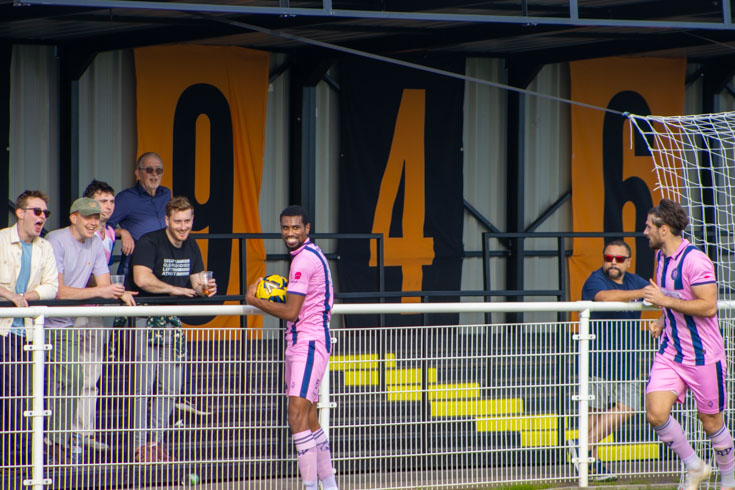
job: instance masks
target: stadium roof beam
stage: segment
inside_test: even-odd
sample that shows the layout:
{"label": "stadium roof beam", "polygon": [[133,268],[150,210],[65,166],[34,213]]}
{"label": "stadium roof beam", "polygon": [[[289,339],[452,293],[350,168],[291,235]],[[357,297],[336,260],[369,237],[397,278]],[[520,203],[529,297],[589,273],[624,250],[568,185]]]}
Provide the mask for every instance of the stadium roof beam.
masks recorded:
{"label": "stadium roof beam", "polygon": [[[575,0],[568,1],[568,14],[555,16],[503,15],[480,13],[454,13],[446,11],[388,11],[324,8],[325,3],[319,8],[265,7],[248,5],[127,0],[16,0],[16,5],[41,5],[46,6],[109,9],[135,9],[215,14],[244,15],[259,14],[263,15],[316,17],[389,20],[485,23],[500,23],[530,25],[565,25],[599,27],[620,27],[717,30],[733,30],[731,15],[730,0],[722,0],[722,7],[718,14],[719,21],[709,20],[704,21],[676,20],[672,16],[672,5],[676,2],[668,2],[666,7],[656,12],[654,18],[644,19],[593,17],[580,16],[578,6]],[[610,14],[610,9],[599,9],[600,13]],[[667,12],[666,18],[661,16],[661,12]]]}

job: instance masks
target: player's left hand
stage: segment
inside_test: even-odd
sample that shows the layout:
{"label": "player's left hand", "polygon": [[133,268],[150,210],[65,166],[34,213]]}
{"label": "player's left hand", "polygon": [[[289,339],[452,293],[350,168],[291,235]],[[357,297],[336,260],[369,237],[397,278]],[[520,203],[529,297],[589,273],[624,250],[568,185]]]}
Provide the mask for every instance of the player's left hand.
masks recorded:
{"label": "player's left hand", "polygon": [[649,329],[651,333],[653,338],[658,339],[661,334],[663,330],[664,326],[664,322],[662,317],[658,317],[657,319],[649,323]]}

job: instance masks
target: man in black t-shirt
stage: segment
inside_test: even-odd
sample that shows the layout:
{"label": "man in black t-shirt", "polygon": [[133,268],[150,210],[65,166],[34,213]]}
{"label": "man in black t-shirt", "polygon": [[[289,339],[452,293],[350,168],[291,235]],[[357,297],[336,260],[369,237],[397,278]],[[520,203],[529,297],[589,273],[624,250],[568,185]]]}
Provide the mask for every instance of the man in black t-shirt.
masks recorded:
{"label": "man in black t-shirt", "polygon": [[[175,400],[181,389],[182,362],[187,356],[187,345],[179,319],[175,317],[136,318],[135,349],[135,365],[134,436],[135,460],[139,462],[167,461],[171,459],[163,446],[163,435],[168,424]],[[129,290],[138,291],[142,302],[145,296],[207,296],[216,293],[216,284],[213,278],[208,283],[209,294],[204,293],[200,274],[204,269],[201,252],[195,240],[189,238],[193,222],[193,206],[185,197],[174,197],[166,206],[166,228],[143,235],[137,243],[131,259],[132,274],[127,277]],[[150,401],[150,415],[148,411],[149,399],[155,390],[156,394]]]}

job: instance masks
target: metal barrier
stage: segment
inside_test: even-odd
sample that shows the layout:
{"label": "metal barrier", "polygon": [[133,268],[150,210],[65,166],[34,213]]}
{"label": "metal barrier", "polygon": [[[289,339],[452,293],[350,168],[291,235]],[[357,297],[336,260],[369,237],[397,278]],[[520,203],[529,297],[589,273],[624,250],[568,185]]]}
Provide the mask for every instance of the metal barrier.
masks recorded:
{"label": "metal barrier", "polygon": [[[338,482],[343,489],[454,488],[513,483],[577,483],[581,488],[589,485],[590,446],[587,436],[592,392],[611,384],[602,374],[620,370],[621,363],[598,360],[613,353],[599,339],[620,337],[621,325],[589,320],[589,311],[645,310],[641,304],[577,302],[573,303],[399,303],[335,305],[332,333],[335,350],[319,396],[320,419],[330,438]],[[62,307],[0,308],[0,317],[33,317],[26,341],[0,336],[3,349],[2,369],[17,384],[3,389],[1,488],[145,488],[205,482],[225,488],[301,488],[286,420],[281,340],[254,340],[240,330],[193,327],[187,330],[190,341],[180,339],[171,325],[156,334],[157,325],[138,320],[113,329],[110,322],[113,317],[249,315],[261,312],[249,306],[216,306]],[[657,442],[638,405],[624,425],[597,445],[598,456],[621,478],[664,477],[674,482],[680,471],[678,460]],[[342,315],[528,311],[539,312],[580,312],[579,322],[355,328],[340,327]],[[623,382],[642,390],[655,344],[646,331],[631,323],[640,344],[631,350],[640,373]],[[712,452],[698,427],[694,407],[689,403],[675,411],[703,458]],[[54,329],[42,327],[48,316],[80,317],[74,328]],[[720,302],[729,359],[733,359],[731,321],[726,317],[733,304]],[[576,451],[578,471],[569,456],[570,447]],[[197,412],[182,404],[186,400],[196,403]]]}

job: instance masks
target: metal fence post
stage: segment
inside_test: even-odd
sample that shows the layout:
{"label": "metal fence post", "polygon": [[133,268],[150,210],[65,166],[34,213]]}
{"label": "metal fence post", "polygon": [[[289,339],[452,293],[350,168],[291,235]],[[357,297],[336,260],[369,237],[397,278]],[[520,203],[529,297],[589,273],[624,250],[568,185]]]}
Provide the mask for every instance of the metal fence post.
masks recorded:
{"label": "metal fence post", "polygon": [[[317,406],[319,410],[318,414],[319,424],[327,438],[329,438],[330,414],[330,409],[335,408],[336,407],[336,403],[330,401],[330,376],[329,363],[328,363],[321,383],[319,389],[319,398]],[[337,340],[336,338],[331,337],[332,348],[330,349],[333,353],[333,347]]]}
{"label": "metal fence post", "polygon": [[589,465],[592,461],[588,456],[589,406],[589,402],[591,398],[589,394],[589,341],[595,338],[590,333],[590,309],[585,309],[580,312],[579,332],[575,337],[578,342],[578,372],[579,394],[575,397],[579,404],[578,436],[579,446],[578,457],[579,479],[579,486],[584,488],[588,487]]}
{"label": "metal fence post", "polygon": [[44,418],[52,413],[44,408],[44,385],[45,351],[47,350],[44,333],[44,315],[34,317],[34,323],[31,330],[32,343],[26,344],[24,348],[32,351],[32,408],[24,413],[24,416],[32,418],[32,479],[24,481],[24,485],[31,486],[35,490],[42,490],[44,486],[52,483],[51,478],[44,478]]}

